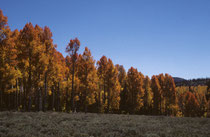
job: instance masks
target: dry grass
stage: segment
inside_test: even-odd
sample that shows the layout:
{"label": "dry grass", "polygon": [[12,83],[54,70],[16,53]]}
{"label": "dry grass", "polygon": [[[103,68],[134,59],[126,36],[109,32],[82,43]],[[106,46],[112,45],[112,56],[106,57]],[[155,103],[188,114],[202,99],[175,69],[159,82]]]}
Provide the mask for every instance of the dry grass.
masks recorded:
{"label": "dry grass", "polygon": [[129,136],[134,137],[197,137],[210,137],[210,119],[204,118],[178,118],[174,117],[154,116],[123,115],[107,114],[86,114],[82,113],[72,114],[52,112],[42,113],[44,112],[33,113],[35,112],[27,112],[23,113],[19,112],[0,112],[0,137],[32,137],[36,136],[43,137],[51,137],[55,136],[62,137],[71,137],[69,136],[82,137],[92,136],[97,137],[97,136],[108,137],[120,137],[118,136],[127,137]]}

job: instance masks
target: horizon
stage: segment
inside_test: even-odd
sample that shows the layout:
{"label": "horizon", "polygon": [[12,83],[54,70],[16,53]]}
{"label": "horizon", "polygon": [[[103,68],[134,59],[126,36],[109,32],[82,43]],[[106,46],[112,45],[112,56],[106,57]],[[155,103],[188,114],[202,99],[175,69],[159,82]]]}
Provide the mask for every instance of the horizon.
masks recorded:
{"label": "horizon", "polygon": [[169,2],[165,0],[148,2],[148,1],[133,2],[119,1],[108,1],[104,2],[92,1],[76,1],[57,3],[54,1],[35,1],[31,2],[25,1],[12,1],[8,0],[2,2],[1,8],[4,15],[8,17],[8,24],[12,30],[16,29],[21,30],[27,22],[31,22],[33,25],[37,24],[42,27],[49,26],[53,34],[54,44],[58,45],[57,50],[62,53],[64,57],[66,56],[65,49],[70,39],[77,37],[81,42],[81,46],[79,53],[83,52],[86,45],[90,50],[96,62],[104,55],[111,59],[113,63],[123,65],[126,71],[131,67],[136,68],[144,74],[150,76],[162,73],[167,73],[175,77],[187,79],[206,78],[210,78],[210,64],[206,61],[210,60],[210,54],[207,52],[210,51],[210,42],[209,38],[210,32],[210,6],[210,1],[205,0],[201,1],[197,0],[189,1],[190,0]]}

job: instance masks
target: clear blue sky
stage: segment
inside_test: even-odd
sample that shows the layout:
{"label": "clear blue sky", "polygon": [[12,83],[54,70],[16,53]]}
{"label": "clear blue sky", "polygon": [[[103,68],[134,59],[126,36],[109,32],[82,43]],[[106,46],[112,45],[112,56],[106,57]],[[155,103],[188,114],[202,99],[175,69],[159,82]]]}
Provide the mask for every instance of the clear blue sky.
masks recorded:
{"label": "clear blue sky", "polygon": [[191,78],[210,77],[210,0],[58,0],[1,0],[0,7],[8,18],[8,22],[12,30],[17,29],[21,30],[28,21],[41,26],[49,26],[53,34],[54,43],[58,45],[58,50],[66,57],[65,48],[71,38],[79,37],[81,44],[80,54],[86,45],[90,49],[95,59],[99,60],[102,55],[105,55],[113,60],[114,64],[122,64],[127,69],[133,66],[146,75],[150,76],[154,74],[164,73],[168,73],[174,76],[190,79]]}

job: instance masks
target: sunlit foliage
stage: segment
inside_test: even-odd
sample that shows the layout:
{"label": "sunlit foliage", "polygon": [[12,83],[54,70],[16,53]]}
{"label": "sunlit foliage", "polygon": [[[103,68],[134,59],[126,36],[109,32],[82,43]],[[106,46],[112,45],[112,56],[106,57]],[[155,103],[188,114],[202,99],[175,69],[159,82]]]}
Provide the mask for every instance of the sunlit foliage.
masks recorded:
{"label": "sunlit foliage", "polygon": [[86,46],[83,53],[79,55],[79,49],[81,44],[79,38],[71,39],[66,48],[67,55],[65,58],[56,48],[58,47],[53,42],[52,33],[49,27],[42,27],[28,23],[20,30],[11,30],[7,22],[7,17],[3,13],[0,9],[0,110],[35,111],[55,111],[76,112],[115,113],[143,114],[146,115],[162,115],[175,116],[210,117],[210,82],[205,83],[208,86],[186,86],[176,87],[173,77],[168,74],[153,75],[151,79],[132,67],[127,72],[122,65],[115,65],[113,61],[105,56],[102,56],[99,61],[95,61],[90,50]]}

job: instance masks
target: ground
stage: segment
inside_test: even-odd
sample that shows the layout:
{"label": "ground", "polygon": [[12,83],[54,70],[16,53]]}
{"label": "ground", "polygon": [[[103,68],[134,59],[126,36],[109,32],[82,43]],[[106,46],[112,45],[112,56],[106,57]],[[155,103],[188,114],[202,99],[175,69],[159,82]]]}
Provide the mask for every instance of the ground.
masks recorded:
{"label": "ground", "polygon": [[175,117],[155,116],[126,115],[108,114],[102,114],[78,113],[70,114],[66,113],[50,112],[23,112],[0,112],[0,137],[55,137],[68,137],[72,136],[79,137],[86,137],[90,136],[95,137],[136,137],[200,137],[210,137],[210,119],[206,118],[179,118]]}

